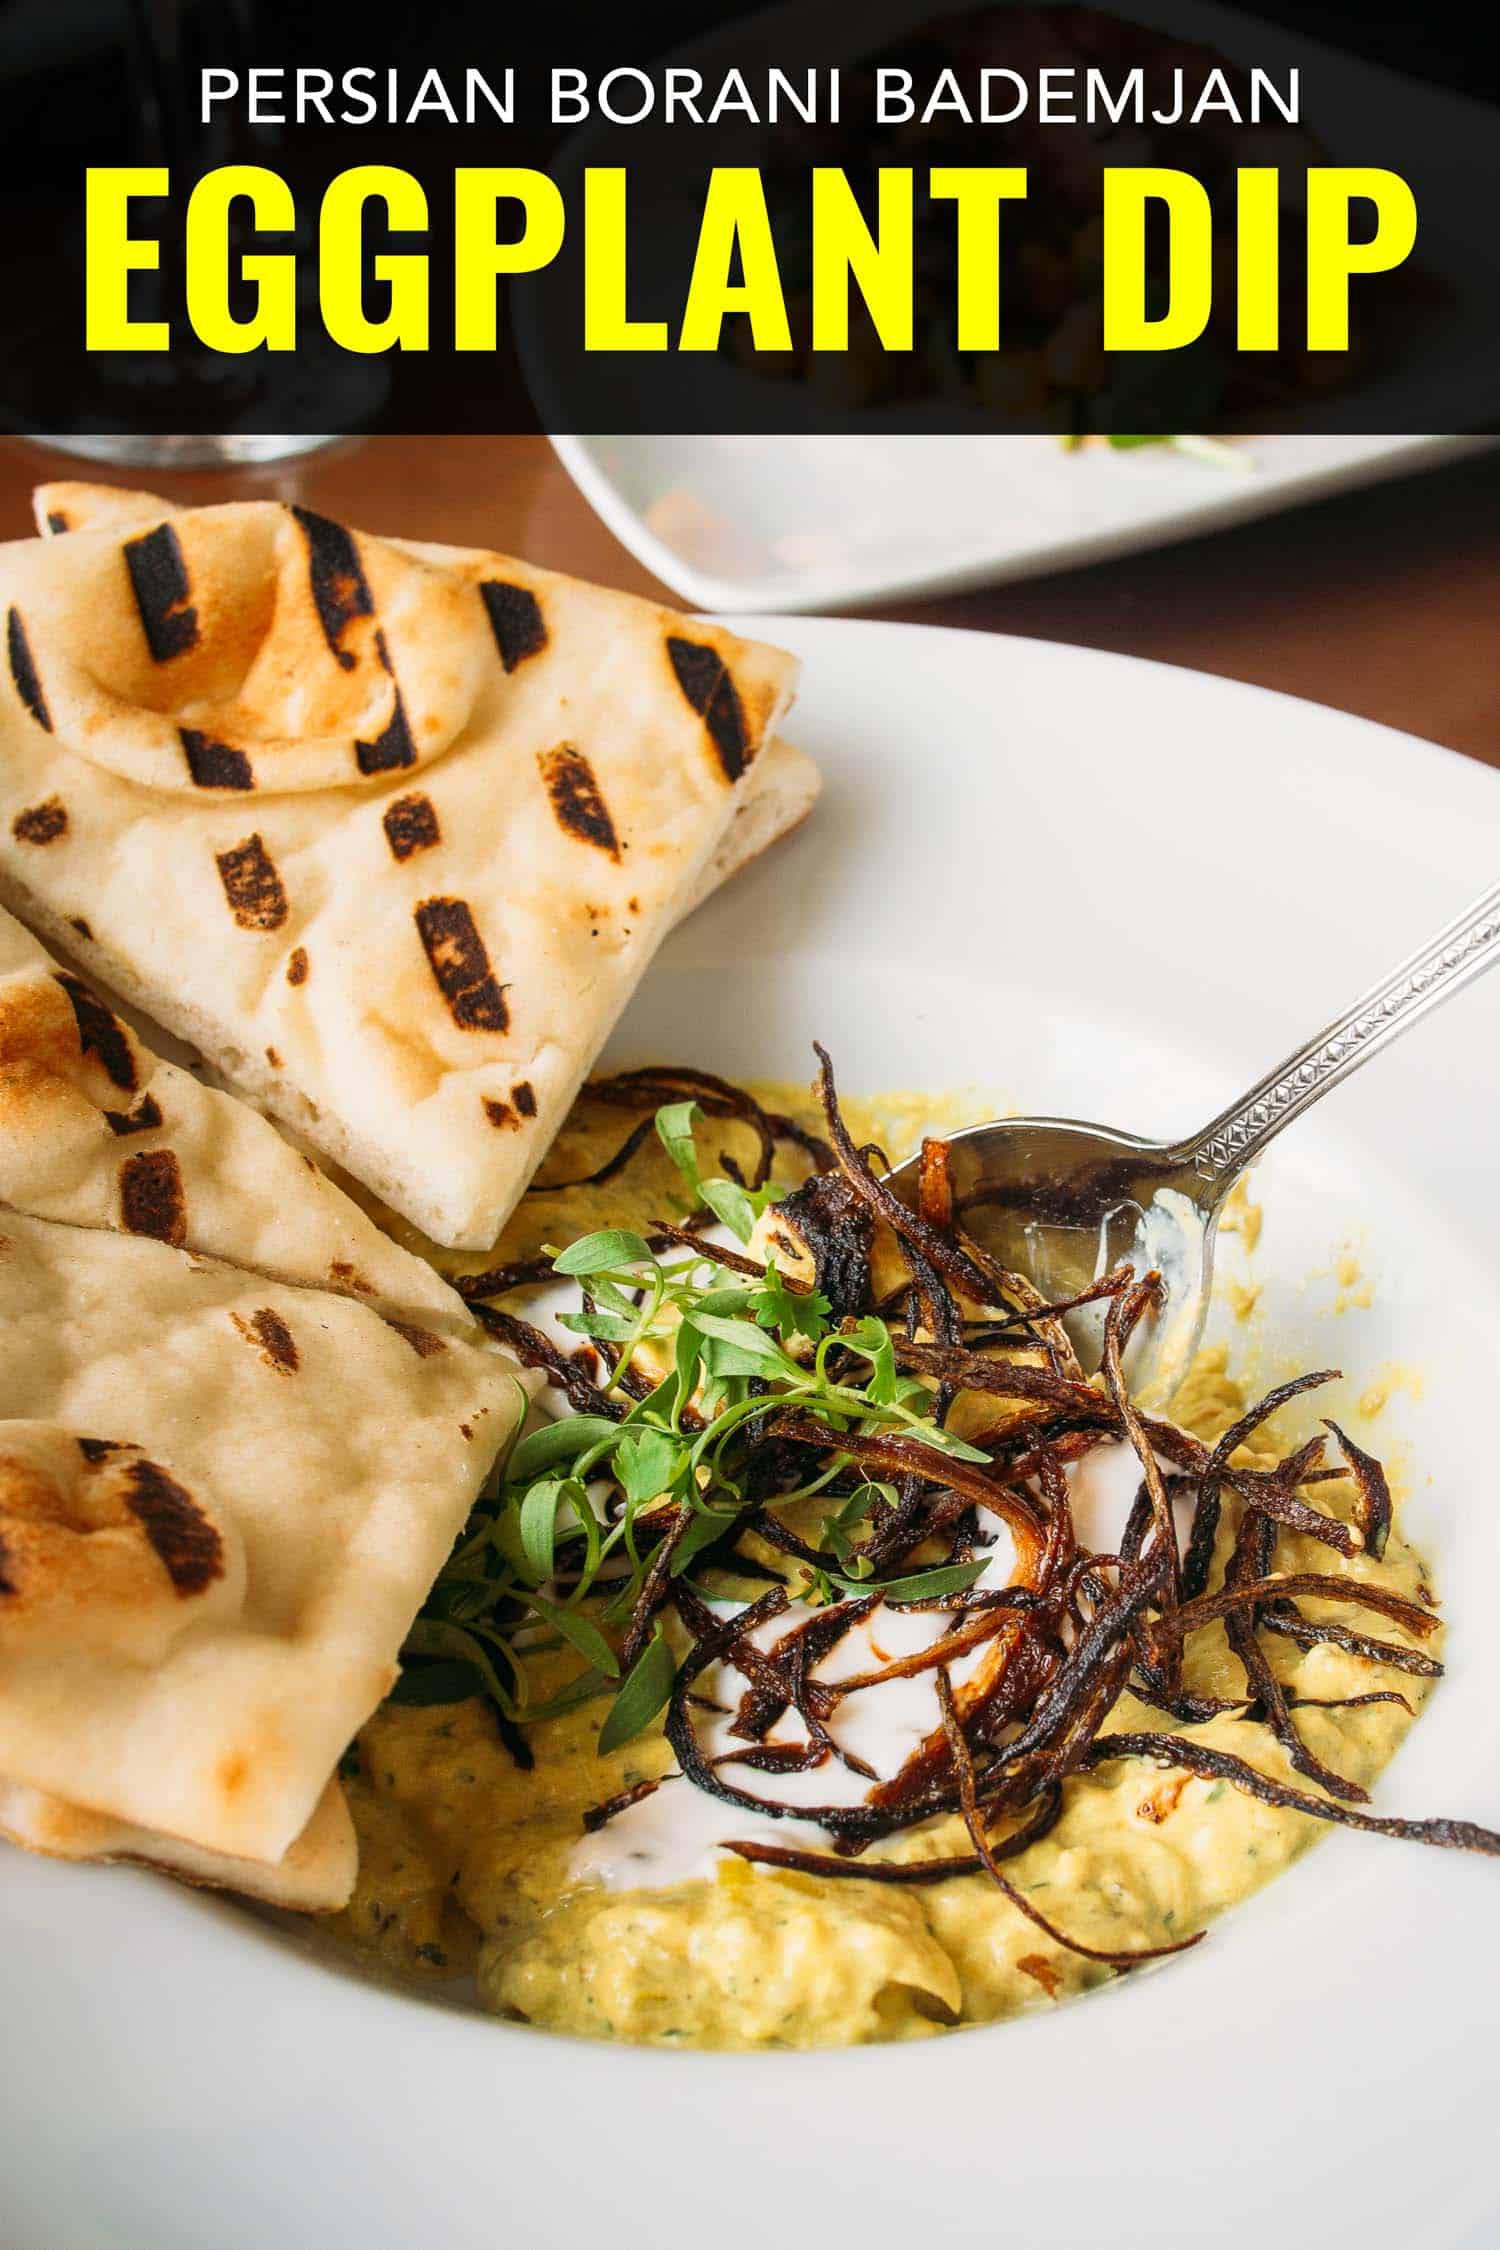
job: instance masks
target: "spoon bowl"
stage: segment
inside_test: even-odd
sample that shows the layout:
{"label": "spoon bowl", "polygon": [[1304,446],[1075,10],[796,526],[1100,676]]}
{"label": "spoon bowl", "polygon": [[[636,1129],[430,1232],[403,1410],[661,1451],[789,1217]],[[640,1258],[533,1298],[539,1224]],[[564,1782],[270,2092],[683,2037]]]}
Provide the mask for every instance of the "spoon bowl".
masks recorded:
{"label": "spoon bowl", "polygon": [[[1127,1366],[1133,1388],[1157,1402],[1168,1399],[1195,1356],[1208,1310],[1217,1222],[1232,1187],[1276,1134],[1359,1066],[1500,959],[1500,885],[1495,885],[1196,1135],[1177,1143],[1154,1142],[1114,1129],[1069,1119],[1022,1117],[972,1127],[948,1139],[947,1175],[956,1220],[992,1257],[1030,1282],[1048,1302],[1063,1302],[1121,1263],[1161,1274],[1161,1303],[1135,1333]],[[1066,1315],[1068,1330],[1086,1372],[1097,1370],[1102,1353],[1105,1314],[1095,1305]],[[892,1171],[887,1183],[911,1208],[918,1208],[921,1156]]]}
{"label": "spoon bowl", "polygon": [[[1025,1116],[970,1128],[948,1139],[948,1176],[957,1223],[1000,1265],[1025,1277],[1048,1302],[1067,1301],[1121,1263],[1161,1274],[1164,1302],[1156,1316],[1141,1325],[1132,1344],[1131,1373],[1134,1386],[1155,1396],[1173,1387],[1196,1353],[1209,1302],[1219,1197],[1193,1166],[1192,1151],[1078,1120]],[[1105,1307],[1085,1306],[1064,1317],[1084,1372],[1095,1372],[1102,1356]],[[922,1161],[915,1157],[889,1175],[888,1184],[915,1209]]]}

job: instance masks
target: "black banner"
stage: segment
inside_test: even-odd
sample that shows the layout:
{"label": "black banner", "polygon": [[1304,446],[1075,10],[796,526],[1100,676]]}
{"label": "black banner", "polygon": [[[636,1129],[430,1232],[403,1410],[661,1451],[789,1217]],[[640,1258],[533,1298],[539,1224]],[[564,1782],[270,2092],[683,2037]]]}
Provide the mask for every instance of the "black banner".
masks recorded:
{"label": "black banner", "polygon": [[631,15],[560,5],[527,20],[466,1],[437,10],[124,1],[54,16],[31,0],[7,16],[0,69],[14,179],[7,199],[9,336],[0,397],[5,427],[51,433],[356,430],[810,433],[1055,432],[1062,435],[1483,429],[1500,419],[1500,115],[1492,56],[1470,10],[1402,19],[1287,8],[1279,15],[1164,0],[1121,0],[1129,12],[1013,3],[978,9],[806,0],[749,15],[659,2]]}

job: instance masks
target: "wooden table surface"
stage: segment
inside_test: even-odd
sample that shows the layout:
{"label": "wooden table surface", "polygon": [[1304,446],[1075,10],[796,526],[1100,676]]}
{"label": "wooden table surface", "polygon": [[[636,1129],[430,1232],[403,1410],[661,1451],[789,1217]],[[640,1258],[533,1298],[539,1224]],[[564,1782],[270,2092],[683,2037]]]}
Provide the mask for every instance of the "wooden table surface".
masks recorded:
{"label": "wooden table surface", "polygon": [[[963,595],[883,606],[877,616],[1017,633],[1117,650],[1262,684],[1381,720],[1500,766],[1500,458],[1500,453],[1371,488],[1212,536],[1082,569]],[[41,477],[90,476],[151,486],[183,501],[262,496],[296,499],[372,530],[497,548],[546,566],[672,599],[594,516],[539,435],[486,438],[385,437],[347,441],[319,455],[267,471],[143,476],[93,468],[15,440],[0,441],[0,523],[9,537],[29,527],[29,487]]]}

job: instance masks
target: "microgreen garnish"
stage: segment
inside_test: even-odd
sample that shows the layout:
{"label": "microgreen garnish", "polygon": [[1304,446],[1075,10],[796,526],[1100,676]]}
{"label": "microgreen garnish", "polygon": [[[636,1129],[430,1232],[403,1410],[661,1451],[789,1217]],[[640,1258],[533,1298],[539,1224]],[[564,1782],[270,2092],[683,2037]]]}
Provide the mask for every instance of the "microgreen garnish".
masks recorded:
{"label": "microgreen garnish", "polygon": [[[504,1639],[514,1675],[523,1677],[525,1648],[537,1621],[573,1645],[602,1680],[619,1672],[614,1649],[578,1606],[598,1596],[607,1621],[628,1619],[636,1607],[663,1524],[676,1511],[687,1510],[665,1575],[676,1576],[755,1513],[764,1497],[751,1474],[764,1448],[764,1425],[773,1410],[816,1416],[835,1446],[840,1433],[908,1438],[953,1461],[984,1462],[984,1453],[942,1429],[933,1418],[933,1394],[921,1381],[898,1374],[892,1331],[874,1315],[833,1325],[826,1297],[791,1285],[772,1262],[756,1280],[729,1278],[698,1250],[655,1254],[638,1232],[611,1228],[582,1237],[554,1256],[553,1272],[580,1281],[594,1310],[558,1317],[571,1332],[622,1347],[611,1389],[627,1364],[646,1365],[656,1380],[619,1418],[585,1412],[545,1425],[521,1440],[498,1489],[482,1503],[435,1592],[465,1614],[486,1614],[487,1631]],[[858,1550],[858,1530],[873,1508],[892,1509],[895,1486],[856,1478],[815,1579],[831,1598],[880,1586],[874,1567]],[[670,1654],[658,1636],[630,1670],[604,1725],[605,1746],[629,1739],[660,1710],[670,1687]],[[969,1586],[982,1565],[967,1564],[893,1577],[888,1590],[895,1599],[922,1599]],[[662,1108],[657,1131],[684,1171],[693,1103]],[[528,1716],[524,1692],[498,1688],[493,1653],[485,1654],[484,1685],[510,1717]],[[782,1480],[781,1503],[837,1477],[836,1465],[809,1478]],[[609,1493],[602,1514],[590,1487]]]}
{"label": "microgreen garnish", "polygon": [[674,1684],[676,1664],[662,1631],[657,1629],[627,1676],[601,1728],[599,1738],[599,1751],[603,1755],[635,1738],[666,1705]]}
{"label": "microgreen garnish", "polygon": [[757,1218],[786,1191],[771,1179],[752,1189],[741,1181],[718,1175],[705,1178],[701,1172],[692,1128],[704,1115],[697,1100],[687,1100],[661,1106],[656,1113],[656,1133],[682,1178],[689,1197],[686,1209],[706,1208],[743,1243],[750,1240]]}
{"label": "microgreen garnish", "polygon": [[553,1271],[559,1275],[579,1277],[608,1275],[612,1269],[622,1269],[637,1261],[651,1261],[651,1251],[643,1238],[628,1230],[604,1230],[582,1237],[553,1257]]}

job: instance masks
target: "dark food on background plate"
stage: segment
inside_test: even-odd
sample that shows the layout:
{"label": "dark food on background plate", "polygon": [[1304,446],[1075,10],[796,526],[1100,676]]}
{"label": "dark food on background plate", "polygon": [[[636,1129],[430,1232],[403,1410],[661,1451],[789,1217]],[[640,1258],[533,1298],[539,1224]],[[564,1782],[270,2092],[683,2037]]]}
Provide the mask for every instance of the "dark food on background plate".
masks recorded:
{"label": "dark food on background plate", "polygon": [[[1053,421],[1062,433],[1198,431],[1277,410],[1351,379],[1361,353],[1314,354],[1296,341],[1306,294],[1305,223],[1300,209],[1283,207],[1278,255],[1283,347],[1248,357],[1235,354],[1233,286],[1217,287],[1209,326],[1199,343],[1170,353],[1146,353],[1110,367],[1103,353],[1100,176],[1105,165],[1177,165],[1203,180],[1221,228],[1215,255],[1232,283],[1237,167],[1323,161],[1319,145],[1305,128],[1210,117],[1189,128],[1134,121],[1062,128],[1039,121],[1032,104],[1015,122],[984,127],[986,163],[1027,167],[1028,197],[1001,206],[1001,351],[960,355],[955,347],[956,255],[952,206],[940,203],[918,218],[916,344],[911,354],[886,354],[856,298],[847,353],[816,355],[811,348],[811,298],[792,247],[781,252],[794,345],[792,353],[755,352],[746,321],[733,330],[733,356],[763,375],[812,381],[844,406],[933,397],[970,403],[996,420]],[[1220,72],[1248,115],[1248,74],[1218,51],[1093,7],[1064,5],[982,8],[938,17],[864,61],[867,67],[904,66],[922,91],[951,69],[977,111],[980,70],[1007,66],[1033,84],[1043,69],[1102,70],[1114,86],[1137,67],[1144,72],[1145,112],[1172,107],[1180,70],[1187,116],[1211,73]],[[973,163],[975,130],[947,117],[878,127],[863,93],[849,93],[844,127],[795,128],[769,138],[762,161],[778,247],[795,244],[809,161],[845,166],[856,188],[882,165]],[[1148,275],[1164,276],[1164,246],[1148,240]]]}

